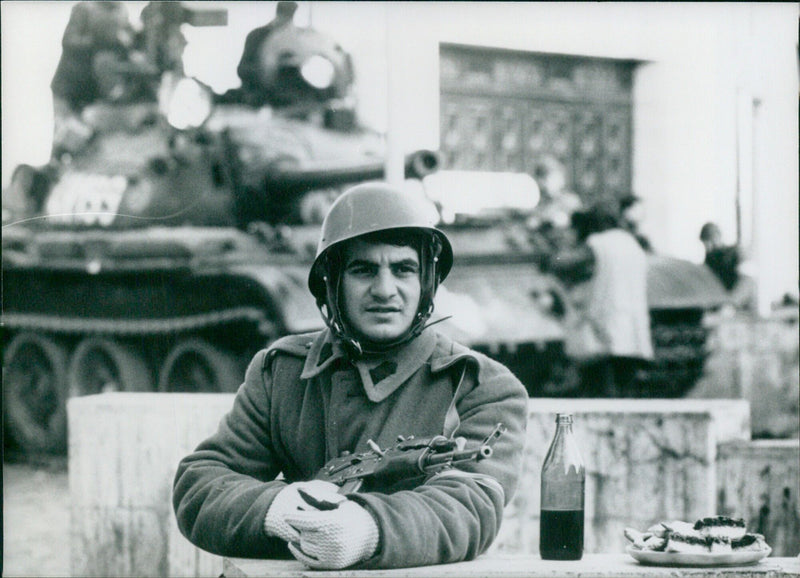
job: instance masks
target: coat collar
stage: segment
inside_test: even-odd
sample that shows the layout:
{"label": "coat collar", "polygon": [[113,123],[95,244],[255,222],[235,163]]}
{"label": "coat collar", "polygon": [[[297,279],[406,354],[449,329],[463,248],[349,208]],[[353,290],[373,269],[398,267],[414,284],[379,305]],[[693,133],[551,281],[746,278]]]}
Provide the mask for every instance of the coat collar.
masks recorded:
{"label": "coat collar", "polygon": [[384,355],[349,362],[347,355],[341,343],[335,339],[329,330],[325,329],[313,340],[301,374],[301,379],[309,379],[317,376],[339,359],[346,360],[356,368],[367,396],[372,402],[379,402],[385,399],[404,383],[425,364],[429,364],[432,372],[437,373],[447,368],[463,357],[471,356],[469,350],[452,342],[431,329],[427,329],[415,339],[401,348]]}

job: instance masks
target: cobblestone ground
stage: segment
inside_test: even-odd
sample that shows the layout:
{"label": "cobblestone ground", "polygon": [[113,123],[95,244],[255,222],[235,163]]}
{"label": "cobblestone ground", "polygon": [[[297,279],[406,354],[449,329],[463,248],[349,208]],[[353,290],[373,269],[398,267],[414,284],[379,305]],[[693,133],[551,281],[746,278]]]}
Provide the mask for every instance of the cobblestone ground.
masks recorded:
{"label": "cobblestone ground", "polygon": [[2,576],[7,577],[68,577],[70,570],[69,527],[70,519],[69,485],[66,459],[41,463],[3,463],[3,561]]}

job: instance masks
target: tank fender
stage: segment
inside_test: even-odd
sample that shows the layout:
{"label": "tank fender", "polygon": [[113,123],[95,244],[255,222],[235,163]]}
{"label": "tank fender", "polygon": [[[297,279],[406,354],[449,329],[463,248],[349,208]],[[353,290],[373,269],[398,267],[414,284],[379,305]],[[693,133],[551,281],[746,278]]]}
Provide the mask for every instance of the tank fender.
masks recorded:
{"label": "tank fender", "polygon": [[647,297],[649,308],[659,310],[682,309],[700,309],[707,310],[716,308],[730,302],[730,297],[723,286],[707,266],[676,258],[659,255],[649,255],[648,260],[647,283]]}
{"label": "tank fender", "polygon": [[248,279],[258,287],[265,307],[274,308],[281,334],[297,334],[322,329],[324,324],[314,299],[308,291],[306,285],[307,269],[300,267],[294,269],[279,267],[266,267],[259,264],[231,266],[229,273],[235,278]]}

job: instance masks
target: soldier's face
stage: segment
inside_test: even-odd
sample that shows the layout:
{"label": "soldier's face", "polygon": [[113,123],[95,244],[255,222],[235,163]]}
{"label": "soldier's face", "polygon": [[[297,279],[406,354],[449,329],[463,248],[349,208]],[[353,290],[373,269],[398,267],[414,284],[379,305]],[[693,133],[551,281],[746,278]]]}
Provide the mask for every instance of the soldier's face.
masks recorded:
{"label": "soldier's face", "polygon": [[342,277],[343,312],[351,327],[362,337],[376,343],[388,343],[402,336],[411,326],[419,304],[421,292],[419,257],[413,247],[384,244],[372,244],[356,239],[349,243],[345,251],[344,266]]}

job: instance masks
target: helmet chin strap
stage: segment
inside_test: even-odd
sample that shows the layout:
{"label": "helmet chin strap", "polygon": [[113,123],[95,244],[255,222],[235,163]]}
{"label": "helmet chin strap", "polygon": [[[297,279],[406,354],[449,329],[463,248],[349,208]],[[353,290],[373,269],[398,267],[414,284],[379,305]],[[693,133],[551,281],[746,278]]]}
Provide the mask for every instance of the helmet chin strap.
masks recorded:
{"label": "helmet chin strap", "polygon": [[338,288],[333,287],[339,283],[331,283],[327,274],[324,278],[329,302],[338,303],[331,309],[327,303],[317,303],[326,324],[335,336],[341,340],[352,359],[359,359],[367,355],[384,354],[416,338],[426,327],[425,323],[434,309],[432,301],[426,311],[420,310],[416,313],[414,323],[397,339],[387,342],[376,342],[363,338],[357,338],[353,329],[349,327],[339,310],[338,300],[334,300],[338,293]]}
{"label": "helmet chin strap", "polygon": [[434,311],[434,297],[438,287],[439,275],[437,271],[441,245],[436,237],[432,235],[430,243],[422,243],[420,259],[423,265],[420,275],[421,292],[418,308],[411,326],[398,338],[389,342],[373,342],[367,339],[358,339],[353,329],[349,327],[339,307],[341,275],[334,271],[333,260],[329,257],[325,262],[325,273],[323,277],[326,289],[326,298],[324,302],[318,300],[317,305],[326,324],[335,336],[341,340],[352,359],[359,359],[366,355],[375,354],[383,354],[403,345],[417,337],[429,326],[444,320],[444,319],[425,325]]}

